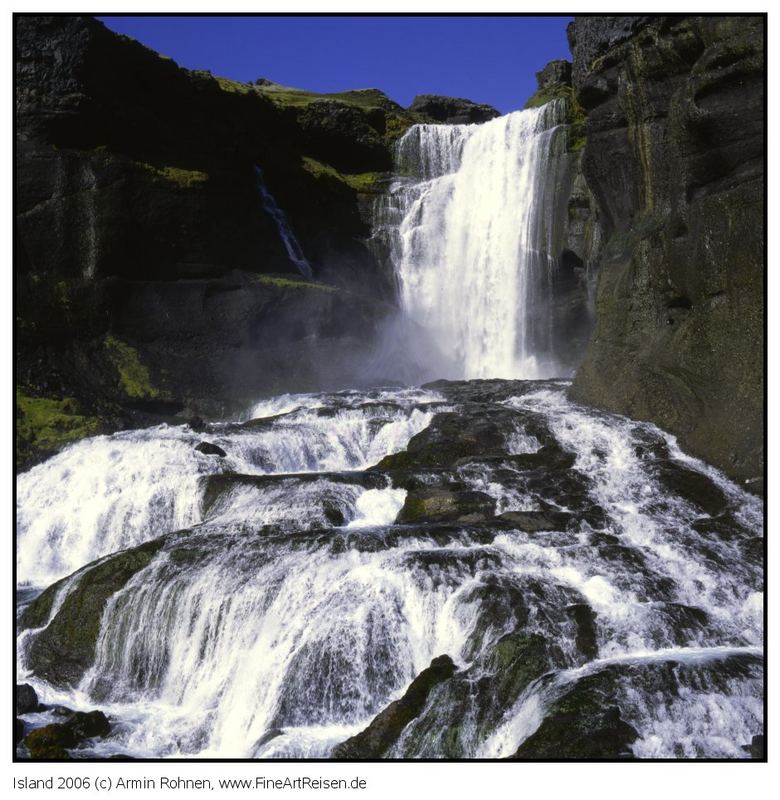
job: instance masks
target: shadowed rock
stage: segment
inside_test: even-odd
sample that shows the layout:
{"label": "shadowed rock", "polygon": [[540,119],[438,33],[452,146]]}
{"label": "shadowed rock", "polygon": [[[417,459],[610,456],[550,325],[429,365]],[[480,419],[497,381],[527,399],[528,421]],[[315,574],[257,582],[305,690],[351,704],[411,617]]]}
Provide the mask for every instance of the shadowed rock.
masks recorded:
{"label": "shadowed rock", "polygon": [[332,758],[347,760],[377,758],[382,756],[398,738],[406,725],[421,712],[433,688],[453,675],[457,669],[449,656],[443,655],[434,659],[429,667],[416,677],[402,698],[392,703],[377,716],[365,730],[335,747],[331,754]]}

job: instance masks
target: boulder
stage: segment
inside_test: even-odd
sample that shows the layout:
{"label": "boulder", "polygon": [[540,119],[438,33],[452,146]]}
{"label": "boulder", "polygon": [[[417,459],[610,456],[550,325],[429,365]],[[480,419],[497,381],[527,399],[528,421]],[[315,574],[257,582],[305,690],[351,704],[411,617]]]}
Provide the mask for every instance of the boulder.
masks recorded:
{"label": "boulder", "polygon": [[226,451],[217,445],[206,441],[202,441],[194,449],[198,452],[207,455],[214,455],[223,458],[227,455]]}
{"label": "boulder", "polygon": [[408,491],[404,504],[397,516],[396,523],[453,522],[473,523],[492,517],[495,511],[496,501],[488,495],[482,492],[464,489],[460,490],[453,490],[438,488],[424,488]]}
{"label": "boulder", "polygon": [[33,687],[28,684],[17,685],[15,690],[16,714],[24,714],[34,712],[38,710],[39,704],[38,696]]}
{"label": "boulder", "polygon": [[24,741],[32,760],[70,760],[69,749],[76,747],[88,739],[107,736],[111,729],[111,725],[104,713],[98,710],[90,712],[74,712],[65,722],[50,724],[32,731],[27,736]]}

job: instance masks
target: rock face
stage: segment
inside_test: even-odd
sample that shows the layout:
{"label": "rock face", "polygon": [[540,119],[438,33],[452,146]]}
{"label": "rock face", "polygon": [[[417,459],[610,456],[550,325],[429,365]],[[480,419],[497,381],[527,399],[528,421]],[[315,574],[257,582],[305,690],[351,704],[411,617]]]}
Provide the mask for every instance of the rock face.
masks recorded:
{"label": "rock face", "polygon": [[427,116],[434,122],[452,124],[468,124],[484,122],[501,115],[499,111],[486,104],[479,104],[472,101],[460,98],[452,98],[443,96],[423,94],[415,97],[409,108],[410,112]]}
{"label": "rock face", "polygon": [[596,199],[604,240],[597,264],[596,328],[570,394],[575,399],[636,418],[650,420],[678,435],[683,448],[746,482],[763,472],[764,146],[764,21],[759,17],[653,17],[578,17],[569,30],[576,98],[587,114],[587,141],[582,158],[583,179]]}

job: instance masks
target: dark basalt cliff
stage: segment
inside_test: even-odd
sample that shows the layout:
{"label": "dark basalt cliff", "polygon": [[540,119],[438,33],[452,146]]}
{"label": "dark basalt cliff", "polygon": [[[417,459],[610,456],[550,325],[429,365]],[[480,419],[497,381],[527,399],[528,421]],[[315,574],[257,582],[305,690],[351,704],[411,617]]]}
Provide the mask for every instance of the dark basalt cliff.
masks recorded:
{"label": "dark basalt cliff", "polygon": [[[15,23],[17,105],[15,298],[16,302],[18,465],[25,466],[84,435],[191,414],[221,414],[264,394],[354,383],[376,328],[393,303],[392,280],[369,250],[371,200],[392,164],[392,143],[411,124],[432,118],[405,110],[373,88],[320,96],[260,79],[252,86],[178,68],[175,63],[87,17],[18,16]],[[314,273],[304,281],[287,255],[274,220],[262,209],[256,167],[285,214]]]}
{"label": "dark basalt cliff", "polygon": [[597,264],[596,328],[570,393],[576,400],[656,423],[677,435],[683,447],[757,489],[763,469],[764,251],[764,20],[760,17],[581,17],[570,28],[574,90],[587,118],[582,168],[587,185],[597,200],[604,242]]}

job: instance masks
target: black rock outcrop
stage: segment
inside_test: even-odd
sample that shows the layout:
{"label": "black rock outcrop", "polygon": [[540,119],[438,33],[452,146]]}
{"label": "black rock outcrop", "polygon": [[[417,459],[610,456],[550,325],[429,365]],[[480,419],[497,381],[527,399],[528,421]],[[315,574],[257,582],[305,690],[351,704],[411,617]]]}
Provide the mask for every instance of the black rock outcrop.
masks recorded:
{"label": "black rock outcrop", "polygon": [[433,122],[452,124],[469,124],[485,122],[500,115],[499,111],[486,104],[480,104],[466,99],[424,94],[415,96],[408,111],[429,117]]}

